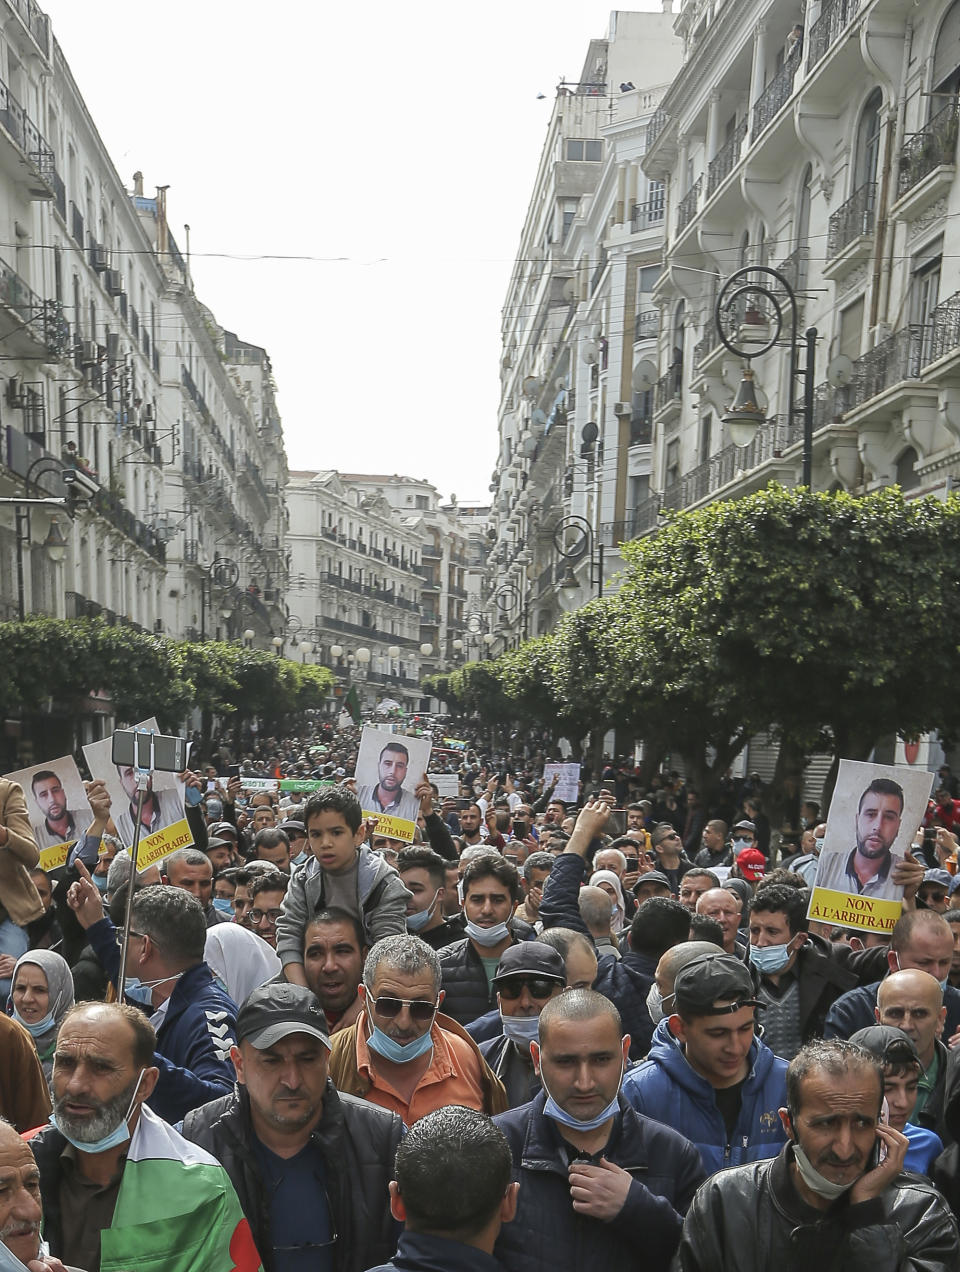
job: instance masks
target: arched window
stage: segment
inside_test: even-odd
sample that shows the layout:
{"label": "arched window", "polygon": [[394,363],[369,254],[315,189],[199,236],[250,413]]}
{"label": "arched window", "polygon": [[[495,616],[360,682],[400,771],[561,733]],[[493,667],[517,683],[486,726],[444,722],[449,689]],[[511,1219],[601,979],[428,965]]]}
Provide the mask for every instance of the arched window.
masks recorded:
{"label": "arched window", "polygon": [[858,190],[865,186],[875,183],[878,169],[879,152],[882,122],[882,93],[878,87],[869,96],[863,108],[858,128],[855,151],[854,190]]}
{"label": "arched window", "polygon": [[927,108],[929,117],[935,114],[948,104],[946,98],[957,95],[960,90],[960,0],[954,0],[943,19],[934,49],[932,64],[931,91]]}
{"label": "arched window", "polygon": [[915,466],[918,458],[917,453],[913,448],[908,447],[900,456],[896,463],[896,481],[903,491],[909,491],[917,488],[920,483],[920,479],[915,470]]}

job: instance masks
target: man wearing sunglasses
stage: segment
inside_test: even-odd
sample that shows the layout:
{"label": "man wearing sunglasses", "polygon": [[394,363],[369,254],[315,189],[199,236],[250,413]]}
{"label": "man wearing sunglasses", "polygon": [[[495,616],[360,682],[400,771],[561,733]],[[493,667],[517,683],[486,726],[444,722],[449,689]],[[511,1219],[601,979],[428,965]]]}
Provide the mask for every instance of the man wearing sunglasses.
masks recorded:
{"label": "man wearing sunglasses", "polygon": [[541,1090],[541,1083],[533,1065],[530,1044],[539,1040],[538,1026],[540,1013],[546,1003],[563,992],[566,980],[564,960],[556,949],[537,941],[527,941],[508,948],[501,957],[493,983],[496,992],[503,1033],[480,1043],[480,1051],[505,1088],[509,1107],[514,1108],[527,1103]]}
{"label": "man wearing sunglasses", "polygon": [[356,1023],[333,1036],[330,1075],[338,1090],[356,1095],[397,1113],[408,1127],[427,1113],[449,1104],[459,1104],[491,1114],[507,1108],[503,1087],[484,1060],[475,1042],[458,1023],[439,1012],[443,997],[439,955],[417,936],[409,934],[386,937],[373,946],[365,961],[363,979],[358,992],[365,1009]]}

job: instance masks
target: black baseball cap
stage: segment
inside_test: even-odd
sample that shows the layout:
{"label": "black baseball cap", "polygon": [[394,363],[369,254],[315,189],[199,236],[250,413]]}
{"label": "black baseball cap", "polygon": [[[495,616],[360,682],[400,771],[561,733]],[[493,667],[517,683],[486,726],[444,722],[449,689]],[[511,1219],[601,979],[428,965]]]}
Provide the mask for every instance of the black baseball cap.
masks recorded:
{"label": "black baseball cap", "polygon": [[501,957],[493,983],[519,976],[535,976],[553,979],[562,984],[566,982],[565,963],[559,952],[550,946],[538,941],[523,941],[508,948]]}
{"label": "black baseball cap", "polygon": [[668,890],[672,890],[670,882],[666,875],[659,871],[649,871],[640,876],[633,888],[634,893],[643,885],[653,883],[661,886],[665,886]]}
{"label": "black baseball cap", "polygon": [[706,954],[686,965],[677,975],[674,990],[677,1011],[696,1016],[706,1016],[732,1014],[747,1006],[762,1006],[755,994],[754,982],[748,967],[732,954]]}
{"label": "black baseball cap", "polygon": [[318,1039],[329,1049],[331,1044],[325,1015],[316,996],[308,988],[290,984],[265,984],[253,990],[244,1002],[238,1014],[236,1032],[238,1042],[249,1041],[256,1049],[266,1049],[291,1034],[305,1033]]}
{"label": "black baseball cap", "polygon": [[869,1051],[883,1064],[898,1065],[911,1064],[922,1065],[915,1043],[904,1031],[894,1026],[878,1024],[863,1028],[851,1035],[849,1041],[857,1044]]}
{"label": "black baseball cap", "polygon": [[304,823],[298,819],[289,818],[279,823],[278,829],[282,830],[288,833],[294,832],[306,838],[306,829]]}
{"label": "black baseball cap", "polygon": [[208,833],[217,836],[228,836],[237,842],[238,836],[236,825],[228,821],[221,821],[211,824],[208,828]]}

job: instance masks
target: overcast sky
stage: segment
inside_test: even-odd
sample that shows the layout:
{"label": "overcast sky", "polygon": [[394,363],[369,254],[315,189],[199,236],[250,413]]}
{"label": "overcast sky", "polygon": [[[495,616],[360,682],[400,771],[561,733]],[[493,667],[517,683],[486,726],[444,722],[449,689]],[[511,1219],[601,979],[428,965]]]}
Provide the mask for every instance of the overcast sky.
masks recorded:
{"label": "overcast sky", "polygon": [[268,350],[275,368],[290,467],[407,474],[432,481],[445,499],[455,492],[461,502],[485,501],[496,452],[500,314],[558,79],[578,77],[589,41],[607,34],[610,6],[594,0],[492,0],[473,6],[429,0],[355,2],[168,0],[158,6],[137,0],[51,0],[44,6],[85,100],[124,183],[142,169],[147,195],[167,184],[169,221],[182,250],[189,222],[196,291],[225,327]]}

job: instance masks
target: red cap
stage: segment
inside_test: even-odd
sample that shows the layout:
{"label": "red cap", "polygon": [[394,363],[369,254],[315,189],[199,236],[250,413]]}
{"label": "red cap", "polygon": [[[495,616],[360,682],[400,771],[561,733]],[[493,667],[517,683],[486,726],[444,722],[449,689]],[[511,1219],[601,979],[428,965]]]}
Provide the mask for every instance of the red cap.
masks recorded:
{"label": "red cap", "polygon": [[736,863],[742,876],[749,881],[756,881],[764,876],[766,867],[766,860],[762,852],[754,846],[743,850],[736,856]]}

